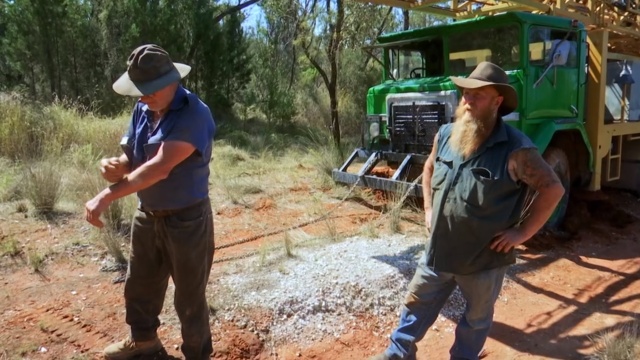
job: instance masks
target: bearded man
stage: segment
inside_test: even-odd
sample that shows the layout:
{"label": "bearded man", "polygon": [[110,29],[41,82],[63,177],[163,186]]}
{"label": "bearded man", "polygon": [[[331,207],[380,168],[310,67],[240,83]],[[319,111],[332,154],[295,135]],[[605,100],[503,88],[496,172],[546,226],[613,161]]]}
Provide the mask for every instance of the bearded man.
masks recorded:
{"label": "bearded man", "polygon": [[[435,137],[433,149],[424,167],[422,181],[424,196],[425,219],[429,241],[411,282],[402,309],[398,327],[392,332],[389,345],[385,352],[370,359],[377,360],[416,359],[416,343],[422,339],[455,288],[459,287],[466,301],[466,308],[456,327],[454,343],[450,350],[450,360],[478,359],[484,345],[493,321],[494,305],[500,292],[507,267],[515,262],[514,248],[531,238],[547,221],[564,193],[564,189],[551,167],[545,162],[532,142],[520,131],[504,123],[502,117],[518,109],[517,91],[511,86],[503,69],[491,62],[481,62],[467,78],[451,77],[452,82],[459,88],[462,98],[456,111],[454,123],[443,125]],[[528,191],[537,194],[528,204]]]}

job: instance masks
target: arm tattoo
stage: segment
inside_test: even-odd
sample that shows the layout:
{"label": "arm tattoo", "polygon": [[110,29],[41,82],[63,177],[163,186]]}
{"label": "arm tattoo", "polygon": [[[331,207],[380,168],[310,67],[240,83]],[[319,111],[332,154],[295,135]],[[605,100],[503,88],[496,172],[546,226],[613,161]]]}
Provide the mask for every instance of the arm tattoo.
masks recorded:
{"label": "arm tattoo", "polygon": [[551,167],[539,154],[536,149],[524,149],[514,153],[514,158],[516,165],[516,174],[518,179],[530,186],[533,190],[538,190],[550,187],[561,182]]}

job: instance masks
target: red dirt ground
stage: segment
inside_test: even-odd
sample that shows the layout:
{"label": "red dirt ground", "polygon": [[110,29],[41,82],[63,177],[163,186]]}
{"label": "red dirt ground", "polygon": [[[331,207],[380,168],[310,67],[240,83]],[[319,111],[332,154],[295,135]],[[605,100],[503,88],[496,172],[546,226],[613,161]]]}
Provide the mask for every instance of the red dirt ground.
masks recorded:
{"label": "red dirt ground", "polygon": [[[607,191],[598,199],[579,202],[573,213],[588,221],[573,222],[574,234],[564,240],[544,232],[519,249],[519,263],[514,269],[515,274],[505,285],[495,313],[495,322],[486,345],[486,359],[582,359],[594,350],[593,339],[603,330],[614,329],[636,317],[640,307],[640,234],[640,204],[635,197],[622,192]],[[88,237],[87,225],[74,214],[59,214],[50,221],[37,220],[4,208],[0,213],[0,241],[19,240],[23,253],[13,257],[6,255],[0,259],[0,359],[99,359],[101,349],[126,335],[122,296],[123,284],[111,282],[118,273],[100,271],[100,261],[106,253],[80,241],[71,246],[69,239]],[[380,329],[394,324],[383,324],[378,318],[365,318],[339,339],[329,338],[304,348],[296,344],[276,345],[263,343],[253,334],[228,323],[213,327],[215,359],[312,359],[316,360],[365,359],[386,347],[388,331]],[[311,218],[300,212],[279,208],[272,200],[258,198],[252,207],[225,207],[216,209],[216,244],[220,245],[265,232],[270,229],[287,227]],[[448,359],[448,350],[453,341],[453,321],[436,324],[419,344],[419,359]],[[377,218],[378,212],[351,200],[334,212],[336,228],[341,232],[350,233],[357,226]],[[167,300],[163,316],[168,320],[159,328],[167,353],[152,359],[180,359],[180,335],[171,304]],[[217,251],[216,259],[242,255],[257,249],[262,242],[283,238],[280,234]],[[27,262],[28,254],[36,249],[49,252],[41,271],[36,273]],[[324,225],[317,223],[302,228],[309,233],[322,233]],[[257,324],[267,324],[270,315],[257,312],[253,315]],[[402,227],[408,231],[421,231],[411,222],[405,222]],[[302,197],[309,189],[297,189]],[[246,226],[253,221],[265,226]],[[215,264],[212,277],[218,276]]]}

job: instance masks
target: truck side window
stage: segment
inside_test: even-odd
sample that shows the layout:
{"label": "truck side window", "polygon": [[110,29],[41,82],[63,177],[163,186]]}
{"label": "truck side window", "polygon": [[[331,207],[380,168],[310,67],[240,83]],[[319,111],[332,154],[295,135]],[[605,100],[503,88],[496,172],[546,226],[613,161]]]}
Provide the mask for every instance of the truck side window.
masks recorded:
{"label": "truck side window", "polygon": [[516,24],[511,24],[487,29],[468,29],[464,32],[452,34],[449,39],[449,74],[454,75],[461,75],[470,73],[481,61],[490,61],[500,66],[505,70],[513,70],[519,67],[520,60],[518,55],[514,56],[514,54],[519,54],[520,26]]}
{"label": "truck side window", "polygon": [[398,80],[412,78],[420,78],[444,75],[444,66],[443,43],[442,38],[432,38],[434,39],[419,40],[396,47],[388,48],[391,63],[391,67],[390,71],[394,79]]}
{"label": "truck side window", "polygon": [[531,65],[538,66],[547,66],[551,61],[552,54],[559,44],[569,42],[569,55],[566,64],[562,67],[576,67],[578,63],[577,52],[578,48],[577,39],[577,33],[574,31],[569,31],[537,26],[531,26],[529,34],[529,61]]}

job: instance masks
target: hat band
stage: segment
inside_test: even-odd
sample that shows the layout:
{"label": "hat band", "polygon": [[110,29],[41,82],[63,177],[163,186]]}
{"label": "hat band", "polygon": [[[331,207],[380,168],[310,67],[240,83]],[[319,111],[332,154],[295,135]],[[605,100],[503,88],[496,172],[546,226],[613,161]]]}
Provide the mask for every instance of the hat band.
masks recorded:
{"label": "hat band", "polygon": [[181,79],[181,76],[177,69],[174,67],[171,71],[154,80],[145,82],[132,81],[135,87],[144,95],[149,95],[154,93],[164,88],[172,83],[177,82]]}

